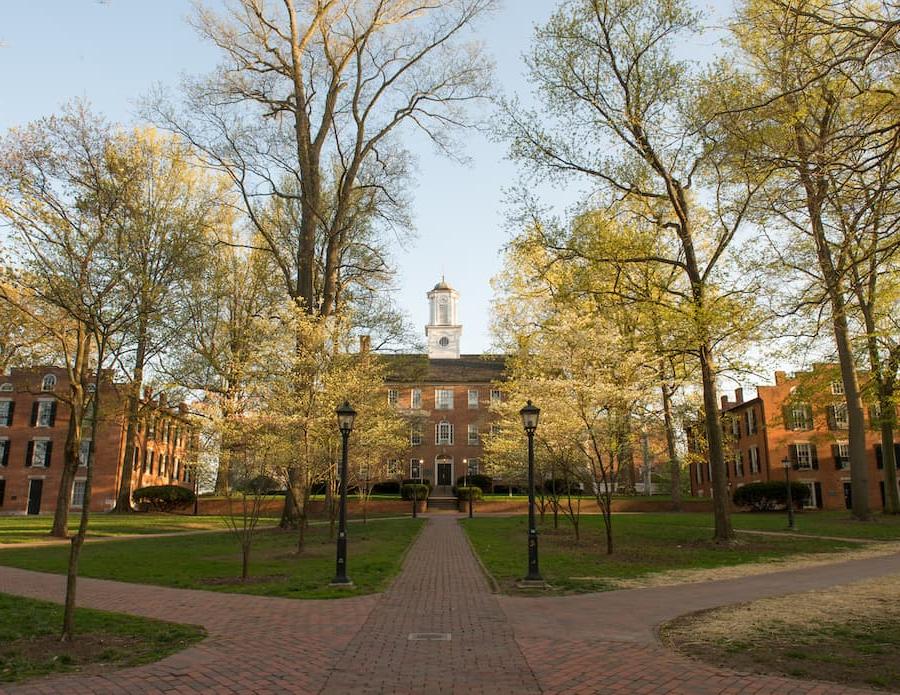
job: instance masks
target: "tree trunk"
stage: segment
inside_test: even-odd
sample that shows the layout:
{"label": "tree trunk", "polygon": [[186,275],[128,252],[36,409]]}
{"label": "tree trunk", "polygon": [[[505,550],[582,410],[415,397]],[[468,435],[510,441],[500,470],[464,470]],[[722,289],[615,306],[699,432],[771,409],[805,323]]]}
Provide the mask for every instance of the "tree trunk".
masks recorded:
{"label": "tree trunk", "polygon": [[670,493],[674,511],[682,511],[681,496],[681,466],[677,455],[671,399],[672,394],[670,387],[666,384],[662,384],[662,392],[664,421],[667,449],[670,467]]}
{"label": "tree trunk", "polygon": [[730,510],[725,469],[723,441],[716,383],[716,370],[711,347],[705,343],[700,348],[700,358],[707,441],[707,452],[712,471],[713,504],[715,529],[714,540],[718,542],[729,542],[734,538],[734,534],[730,519]]}
{"label": "tree trunk", "polygon": [[884,467],[884,475],[885,497],[884,514],[900,514],[900,493],[898,493],[897,474],[897,464],[894,445],[894,434],[893,399],[881,397],[881,412],[880,425],[882,448],[882,459]]}
{"label": "tree trunk", "polygon": [[288,484],[289,488],[288,492],[285,496],[285,502],[279,525],[283,529],[297,529],[300,517],[300,511],[295,498],[299,496],[300,491],[299,482],[300,475],[298,470],[291,467],[288,471]]}
{"label": "tree trunk", "polygon": [[70,419],[64,448],[63,465],[57,497],[56,508],[50,535],[59,538],[66,538],[68,534],[68,515],[75,478],[79,466],[80,450],[82,436],[80,418],[76,413],[81,409],[71,408],[73,415]]}
{"label": "tree trunk", "polygon": [[245,542],[242,546],[242,570],[241,577],[242,581],[246,581],[249,576],[249,567],[250,547],[249,543]]}

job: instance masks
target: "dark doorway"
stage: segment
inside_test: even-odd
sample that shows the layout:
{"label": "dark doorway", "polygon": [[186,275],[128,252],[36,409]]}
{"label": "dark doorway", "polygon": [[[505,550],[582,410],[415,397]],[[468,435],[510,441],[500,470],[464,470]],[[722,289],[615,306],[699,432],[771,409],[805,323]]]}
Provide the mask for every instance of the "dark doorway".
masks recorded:
{"label": "dark doorway", "polygon": [[822,488],[820,482],[814,482],[815,501],[815,505],[818,509],[822,509],[824,504],[822,494]]}
{"label": "dark doorway", "polygon": [[452,485],[452,463],[447,463],[439,462],[437,465],[437,475],[438,485],[443,486]]}
{"label": "dark doorway", "polygon": [[852,509],[852,487],[850,482],[843,483],[843,488],[845,503],[845,509]]}
{"label": "dark doorway", "polygon": [[33,479],[30,480],[28,497],[27,514],[32,515],[36,515],[40,513],[40,508],[43,484],[43,479]]}

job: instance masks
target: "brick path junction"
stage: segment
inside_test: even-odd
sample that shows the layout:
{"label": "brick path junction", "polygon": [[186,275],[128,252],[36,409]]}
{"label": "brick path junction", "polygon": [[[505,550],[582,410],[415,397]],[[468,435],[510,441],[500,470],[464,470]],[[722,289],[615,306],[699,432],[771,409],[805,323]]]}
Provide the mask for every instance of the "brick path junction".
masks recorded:
{"label": "brick path junction", "polygon": [[[78,605],[178,622],[204,625],[210,636],[196,645],[153,664],[95,675],[81,674],[48,677],[6,688],[0,692],[56,695],[62,693],[314,693],[503,694],[558,693],[689,694],[762,693],[826,695],[861,692],[838,685],[740,673],[705,665],[664,648],[654,634],[659,623],[692,611],[900,572],[900,554],[731,580],[563,597],[502,597],[493,593],[454,516],[433,516],[412,546],[400,575],[384,594],[338,600],[299,600],[176,589],[83,578],[79,579]],[[0,567],[0,592],[61,602],[64,595],[64,576]]]}

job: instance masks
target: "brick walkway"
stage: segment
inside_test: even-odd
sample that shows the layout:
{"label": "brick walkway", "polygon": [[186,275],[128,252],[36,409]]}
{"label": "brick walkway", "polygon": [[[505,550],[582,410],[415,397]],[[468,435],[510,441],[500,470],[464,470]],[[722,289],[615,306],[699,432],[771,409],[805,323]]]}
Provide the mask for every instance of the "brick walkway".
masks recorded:
{"label": "brick walkway", "polygon": [[[710,667],[670,652],[657,643],[654,630],[660,622],[690,611],[772,595],[789,593],[900,572],[900,555],[717,582],[553,598],[498,597],[492,594],[453,516],[432,517],[410,551],[401,574],[386,594],[332,601],[305,601],[146,586],[83,578],[79,580],[79,605],[205,626],[210,636],[199,644],[154,664],[97,675],[54,677],[0,691],[12,693],[504,693],[803,693],[823,695],[866,692],[826,684],[743,674]],[[62,601],[65,578],[0,566],[0,592]],[[408,639],[417,632],[450,639]]]}

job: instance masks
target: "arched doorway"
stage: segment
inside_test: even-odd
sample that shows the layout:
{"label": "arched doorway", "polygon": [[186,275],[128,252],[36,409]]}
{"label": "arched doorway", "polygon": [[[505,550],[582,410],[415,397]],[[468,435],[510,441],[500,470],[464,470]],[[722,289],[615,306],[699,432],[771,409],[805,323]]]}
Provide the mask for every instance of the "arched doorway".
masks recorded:
{"label": "arched doorway", "polygon": [[435,459],[435,463],[436,485],[442,487],[452,487],[453,483],[453,458],[445,455],[438,455]]}

